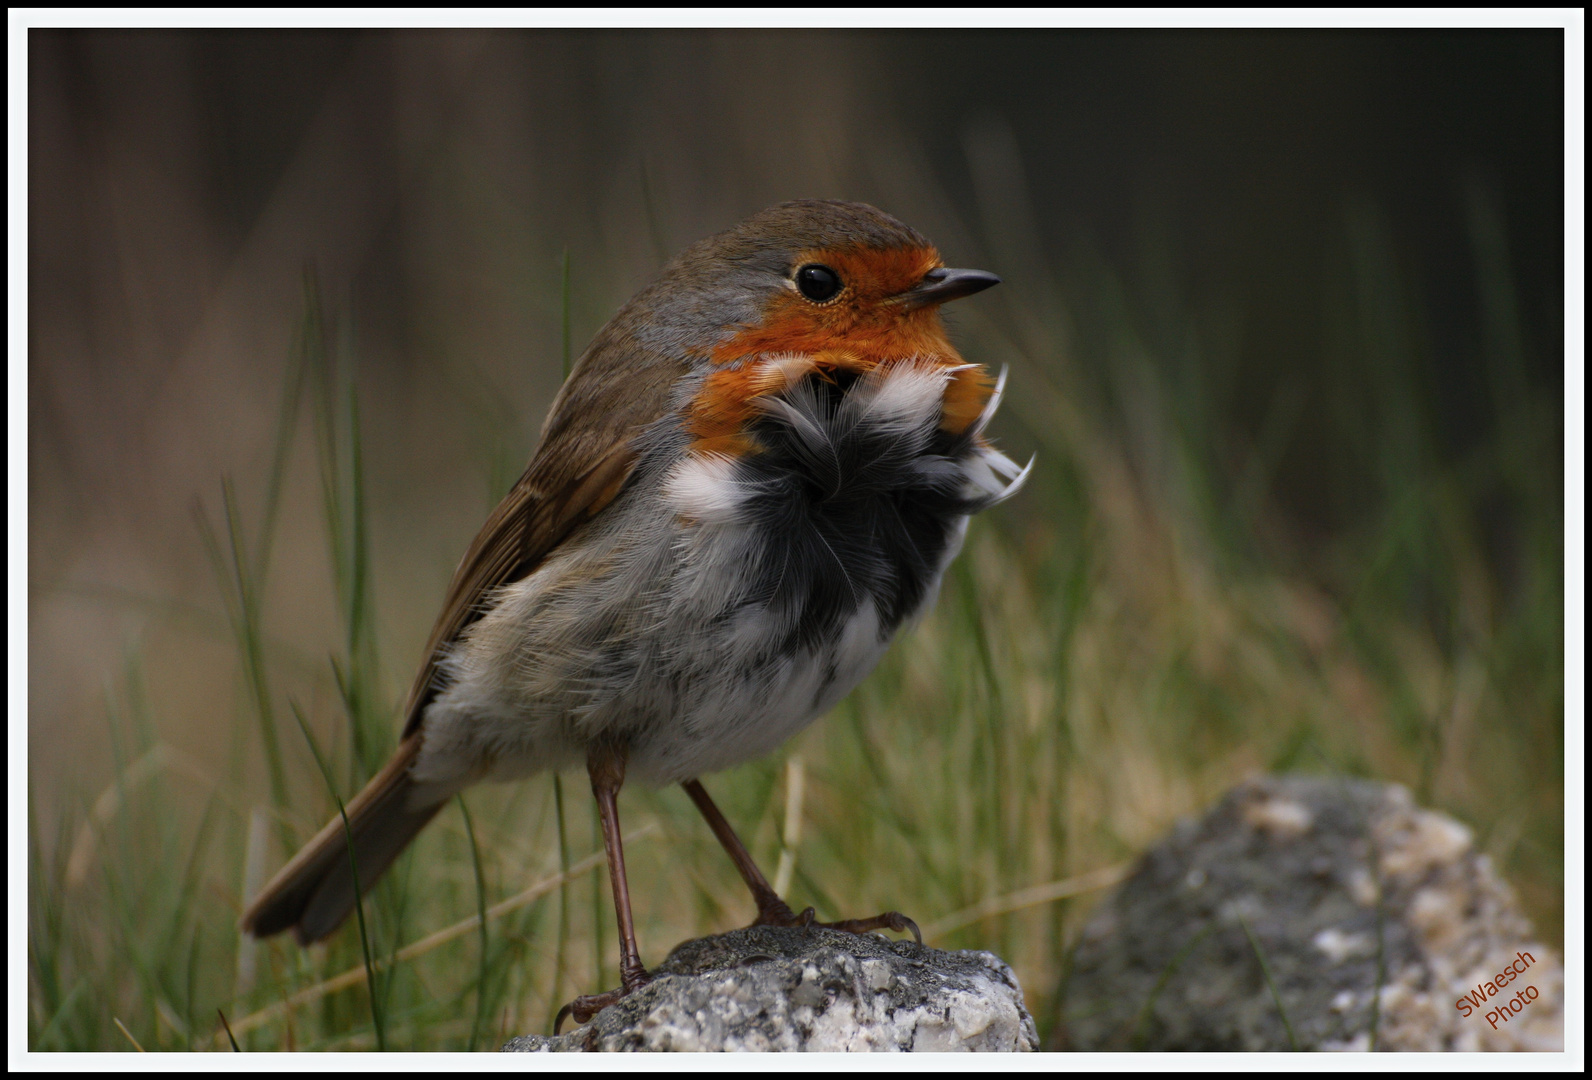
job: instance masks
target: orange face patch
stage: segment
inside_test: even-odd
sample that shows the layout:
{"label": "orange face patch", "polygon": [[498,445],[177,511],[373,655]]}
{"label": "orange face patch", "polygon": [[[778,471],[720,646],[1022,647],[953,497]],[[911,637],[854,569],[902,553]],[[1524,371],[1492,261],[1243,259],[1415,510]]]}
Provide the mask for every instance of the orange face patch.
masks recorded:
{"label": "orange face patch", "polygon": [[[716,367],[688,407],[687,429],[694,437],[693,452],[739,455],[755,448],[745,429],[758,413],[756,398],[779,390],[810,373],[844,370],[865,374],[882,365],[914,357],[956,367],[964,363],[946,336],[936,304],[910,310],[893,299],[920,283],[929,271],[943,264],[933,248],[818,250],[800,253],[795,264],[820,263],[837,271],[843,290],[832,300],[817,305],[793,290],[776,295],[766,307],[761,324],[745,327],[713,348],[711,358]],[[991,392],[991,381],[982,368],[964,368],[948,380],[941,428],[959,434],[978,416]]]}
{"label": "orange face patch", "polygon": [[713,362],[721,365],[744,357],[773,353],[846,352],[862,357],[932,356],[950,349],[936,308],[932,306],[907,311],[890,300],[918,284],[928,271],[942,265],[933,248],[909,249],[817,250],[800,253],[795,264],[820,263],[836,271],[844,288],[834,299],[818,305],[801,296],[794,288],[775,296],[766,307],[760,324],[747,327],[717,345],[712,352]]}

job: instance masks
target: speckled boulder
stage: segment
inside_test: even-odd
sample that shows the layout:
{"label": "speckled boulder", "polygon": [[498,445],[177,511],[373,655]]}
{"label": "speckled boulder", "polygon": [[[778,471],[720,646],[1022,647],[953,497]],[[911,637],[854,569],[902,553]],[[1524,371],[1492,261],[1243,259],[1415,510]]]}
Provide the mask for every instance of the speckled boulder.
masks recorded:
{"label": "speckled boulder", "polygon": [[1238,787],[1202,820],[1181,822],[1086,923],[1063,993],[1056,1045],[1065,1049],[1280,1050],[1442,1050],[1559,1050],[1563,1045],[1562,967],[1535,935],[1508,888],[1474,847],[1469,829],[1448,816],[1418,807],[1402,787],[1340,777],[1262,777]]}
{"label": "speckled boulder", "polygon": [[530,1035],[510,1040],[504,1051],[1024,1051],[1038,1049],[1035,1028],[1011,968],[989,952],[946,952],[874,935],[854,935],[821,928],[794,929],[756,927],[683,943],[654,972],[654,982],[597,1015],[589,1024],[557,1037]]}

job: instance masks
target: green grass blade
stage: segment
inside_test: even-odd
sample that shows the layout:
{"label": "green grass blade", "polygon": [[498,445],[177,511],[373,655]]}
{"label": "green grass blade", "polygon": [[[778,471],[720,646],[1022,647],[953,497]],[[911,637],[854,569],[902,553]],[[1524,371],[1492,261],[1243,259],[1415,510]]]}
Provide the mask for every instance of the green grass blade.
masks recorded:
{"label": "green grass blade", "polygon": [[[225,552],[201,507],[195,506],[194,517],[204,547],[217,579],[238,649],[265,757],[273,806],[280,809],[288,805],[286,773],[274,726],[274,715],[265,668],[259,609],[243,555],[240,517],[233,496],[230,479],[222,479],[224,514],[228,531],[228,544]],[[291,850],[295,841],[283,820],[277,818],[284,849]]]}
{"label": "green grass blade", "polygon": [[467,1048],[472,1052],[476,1047],[485,1019],[489,955],[486,904],[486,888],[479,850],[470,813],[462,793],[457,798],[469,843],[475,879],[479,926],[480,956],[476,992],[477,1008]]}
{"label": "green grass blade", "polygon": [[647,162],[644,157],[641,163],[641,181],[643,200],[643,207],[648,224],[648,234],[652,242],[654,256],[659,267],[664,266],[668,261],[672,249],[665,235],[659,197]]}
{"label": "green grass blade", "polygon": [[360,935],[361,948],[367,979],[367,988],[378,1050],[386,1051],[385,1030],[383,1016],[364,909],[364,896],[361,888],[354,842],[344,803],[338,793],[330,770],[311,734],[306,721],[296,703],[290,701],[290,707],[326,785],[337,806],[344,828],[355,894],[355,909]]}
{"label": "green grass blade", "polygon": [[[277,422],[258,537],[256,542],[254,571],[262,583],[269,563],[276,530],[277,520],[297,423],[306,367],[305,348],[308,331],[307,325],[301,332],[300,340],[291,354],[284,380],[281,402],[278,409]],[[307,309],[305,318],[307,324],[312,314]]]}
{"label": "green grass blade", "polygon": [[1387,981],[1387,965],[1385,923],[1385,900],[1380,868],[1381,854],[1374,844],[1369,860],[1375,893],[1375,922],[1377,938],[1376,967],[1376,980],[1371,997],[1371,1009],[1368,1027],[1369,1035],[1368,1052],[1375,1052],[1378,1046],[1381,1014],[1380,1005],[1383,989]]}
{"label": "green grass blade", "polygon": [[1176,953],[1170,958],[1134,1019],[1128,1030],[1126,1042],[1131,1049],[1139,1049],[1144,1027],[1151,1015],[1156,1001],[1184,961],[1214,929],[1214,923],[1207,923]]}
{"label": "green grass blade", "polygon": [[566,980],[570,931],[569,870],[571,864],[565,807],[560,774],[555,770],[552,781],[558,843],[560,872],[562,879],[559,890],[557,946],[550,999],[551,1003],[547,1029],[551,1032],[556,1013],[562,1005],[560,994]]}
{"label": "green grass blade", "polygon": [[[606,920],[603,885],[606,868],[600,863],[591,870],[591,882],[592,945],[595,987],[594,992],[601,992],[607,985],[605,977],[605,935],[604,931]],[[597,802],[594,798],[591,803],[591,832],[594,848],[601,849],[603,843]]]}
{"label": "green grass blade", "polygon": [[241,1049],[233,1033],[223,1010],[218,1006],[217,1013],[231,1047],[234,1052],[241,1052]]}
{"label": "green grass blade", "polygon": [[1291,1051],[1297,1052],[1301,1049],[1263,949],[1246,920],[1240,915],[1239,922],[1259,964],[1266,984],[1277,1009],[1289,1041]]}
{"label": "green grass blade", "polygon": [[572,369],[571,298],[571,266],[569,250],[566,246],[563,250],[561,261],[561,291],[560,312],[562,369],[563,377],[567,381]]}

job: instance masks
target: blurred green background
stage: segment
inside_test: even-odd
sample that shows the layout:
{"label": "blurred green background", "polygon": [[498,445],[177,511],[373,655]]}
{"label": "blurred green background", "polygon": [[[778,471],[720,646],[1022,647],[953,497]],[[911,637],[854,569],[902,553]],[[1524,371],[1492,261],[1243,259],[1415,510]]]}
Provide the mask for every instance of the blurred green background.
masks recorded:
{"label": "blurred green background", "polygon": [[[322,948],[240,942],[233,926],[246,896],[335,809],[297,715],[347,798],[394,744],[400,705],[455,561],[523,462],[573,352],[678,249],[780,199],[833,196],[876,203],[933,238],[949,263],[995,270],[1006,284],[949,312],[968,359],[1012,369],[999,441],[1039,463],[1024,495],[977,521],[935,610],[852,696],[776,756],[706,781],[762,861],[826,919],[904,909],[943,947],[993,947],[1013,962],[1044,1032],[1072,939],[1111,871],[1254,769],[1337,770],[1395,780],[1468,823],[1551,943],[1563,938],[1563,36],[1557,32],[31,32],[29,38],[29,1043],[34,1049],[223,1048],[218,1008],[249,1048],[481,1048],[545,1026],[562,1001],[616,981],[615,941],[584,777],[475,790],[440,817],[369,899],[371,976],[353,923]],[[622,797],[644,960],[655,963],[680,939],[745,923],[751,904],[682,792],[636,790]],[[443,942],[421,940],[541,883],[535,898]]]}

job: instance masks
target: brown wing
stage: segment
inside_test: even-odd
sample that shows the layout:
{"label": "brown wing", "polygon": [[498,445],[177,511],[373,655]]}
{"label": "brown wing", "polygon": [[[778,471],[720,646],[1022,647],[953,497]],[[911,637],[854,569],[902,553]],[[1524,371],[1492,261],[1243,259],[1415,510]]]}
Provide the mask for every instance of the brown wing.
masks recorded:
{"label": "brown wing", "polygon": [[408,697],[404,738],[417,730],[425,708],[433,695],[440,656],[465,628],[482,614],[481,603],[492,590],[530,574],[576,527],[602,511],[620,491],[636,465],[635,436],[669,410],[673,384],[687,369],[686,364],[644,348],[620,325],[610,324],[580,361],[555,400],[528,468],[487,520],[457,568],[426,649],[426,659]]}

